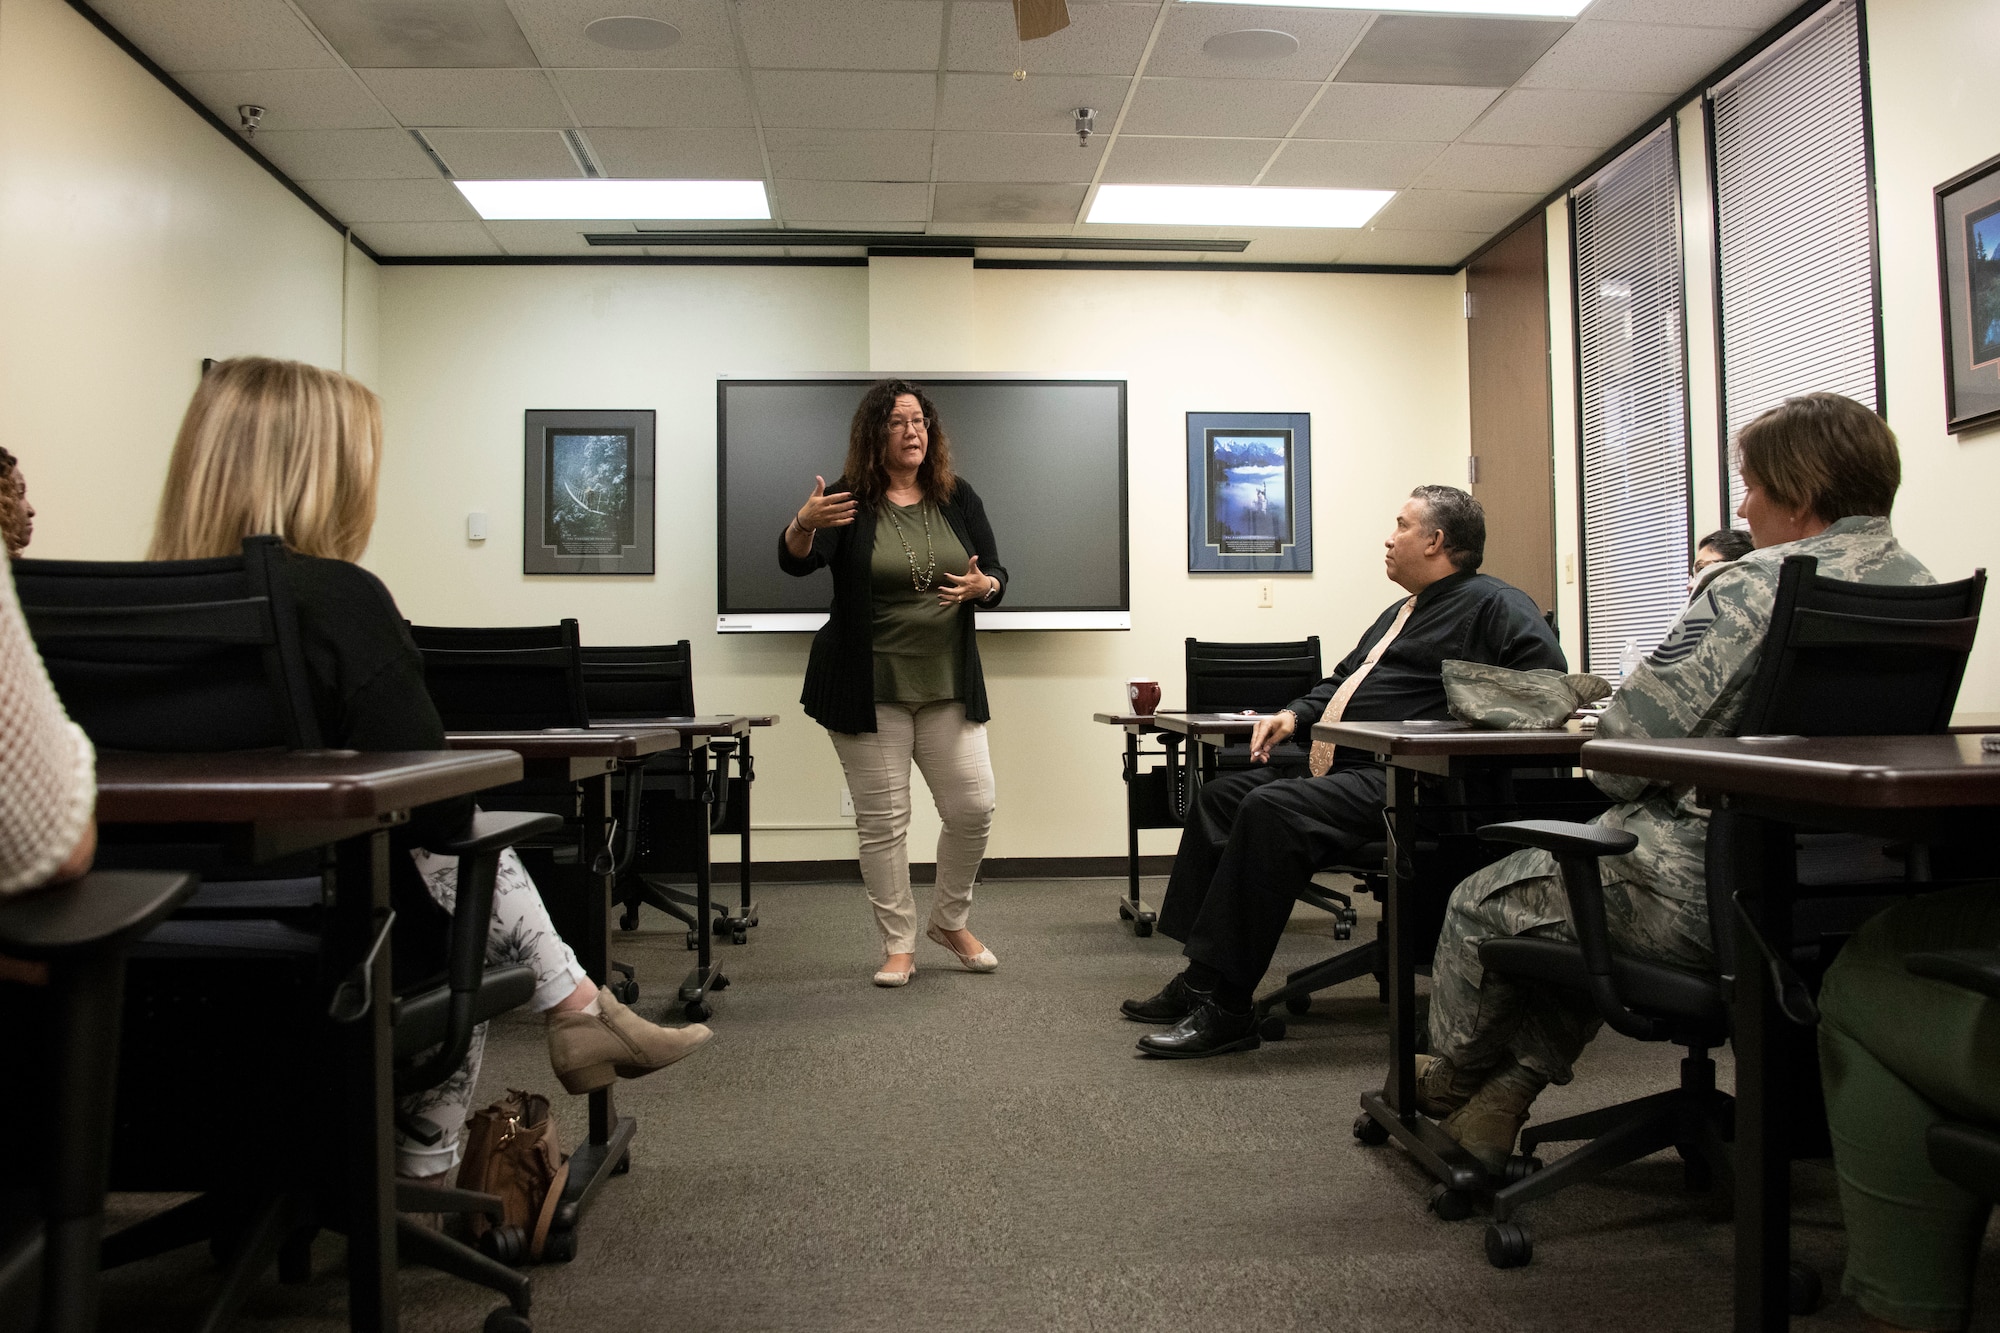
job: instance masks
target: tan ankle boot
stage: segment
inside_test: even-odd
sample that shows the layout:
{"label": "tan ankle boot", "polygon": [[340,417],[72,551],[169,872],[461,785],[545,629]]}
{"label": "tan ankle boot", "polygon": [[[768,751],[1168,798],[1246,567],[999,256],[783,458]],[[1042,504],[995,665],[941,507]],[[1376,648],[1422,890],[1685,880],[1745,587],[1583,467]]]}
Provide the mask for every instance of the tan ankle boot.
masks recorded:
{"label": "tan ankle boot", "polygon": [[1464,1106],[1485,1080],[1490,1070],[1470,1071],[1458,1068],[1447,1058],[1419,1054],[1414,1057],[1416,1076],[1416,1107],[1425,1115],[1439,1119],[1448,1117]]}
{"label": "tan ankle boot", "polygon": [[1491,1172],[1499,1173],[1513,1153],[1518,1136],[1529,1115],[1529,1110],[1545,1081],[1517,1063],[1511,1063],[1485,1080],[1466,1102],[1443,1121],[1440,1127]]}
{"label": "tan ankle boot", "polygon": [[554,1012],[548,1016],[548,1042],[551,1067],[566,1090],[574,1095],[589,1093],[609,1085],[616,1077],[637,1078],[676,1062],[711,1039],[713,1032],[702,1023],[669,1029],[643,1020],[619,1002],[609,991],[600,986],[597,998],[601,1013],[593,1015],[580,1011]]}

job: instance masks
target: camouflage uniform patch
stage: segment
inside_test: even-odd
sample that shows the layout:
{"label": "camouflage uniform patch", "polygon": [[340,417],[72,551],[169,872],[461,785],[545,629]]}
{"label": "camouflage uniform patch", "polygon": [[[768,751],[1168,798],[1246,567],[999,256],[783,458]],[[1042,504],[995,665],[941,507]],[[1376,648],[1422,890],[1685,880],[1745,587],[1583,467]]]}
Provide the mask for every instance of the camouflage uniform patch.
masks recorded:
{"label": "camouflage uniform patch", "polygon": [[[1656,651],[1617,691],[1597,730],[1599,737],[1691,737],[1736,735],[1773,607],[1780,564],[1792,554],[1816,556],[1822,577],[1867,583],[1909,585],[1935,582],[1927,569],[1896,542],[1886,517],[1850,517],[1802,541],[1754,551],[1739,561],[1717,568]],[[1594,1009],[1580,998],[1485,976],[1477,958],[1478,941],[1498,935],[1529,934],[1572,939],[1554,859],[1545,852],[1528,848],[1462,881],[1452,894],[1436,957],[1430,1014],[1431,1051],[1466,1069],[1490,1066],[1506,1054],[1553,1082],[1568,1082],[1572,1063],[1599,1025]],[[1706,968],[1713,958],[1703,877],[1707,818],[1690,788],[1668,787],[1621,775],[1591,773],[1595,786],[1620,803],[1593,822],[1631,832],[1639,841],[1633,853],[1601,861],[1612,944],[1623,953],[1672,965]]]}

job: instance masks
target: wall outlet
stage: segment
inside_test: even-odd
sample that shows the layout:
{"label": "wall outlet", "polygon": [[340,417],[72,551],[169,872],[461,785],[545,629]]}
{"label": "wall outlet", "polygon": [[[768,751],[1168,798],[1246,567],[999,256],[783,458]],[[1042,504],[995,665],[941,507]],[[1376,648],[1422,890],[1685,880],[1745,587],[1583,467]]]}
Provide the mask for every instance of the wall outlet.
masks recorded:
{"label": "wall outlet", "polygon": [[843,785],[840,797],[840,815],[844,818],[854,818],[855,811],[851,792]]}
{"label": "wall outlet", "polygon": [[1263,580],[1258,582],[1258,597],[1257,606],[1261,609],[1268,609],[1273,608],[1275,604],[1274,597],[1275,585],[1273,580]]}

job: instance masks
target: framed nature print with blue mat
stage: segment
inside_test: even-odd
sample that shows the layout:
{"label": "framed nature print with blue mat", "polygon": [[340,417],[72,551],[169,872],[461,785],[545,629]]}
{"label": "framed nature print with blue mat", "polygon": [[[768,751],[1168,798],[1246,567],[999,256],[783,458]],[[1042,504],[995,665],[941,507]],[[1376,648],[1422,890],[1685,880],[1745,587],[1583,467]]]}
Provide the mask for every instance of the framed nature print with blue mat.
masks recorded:
{"label": "framed nature print with blue mat", "polygon": [[1934,189],[1943,322],[1947,431],[1954,433],[2000,421],[2000,157],[1994,157]]}
{"label": "framed nature print with blue mat", "polygon": [[1189,570],[1198,573],[1312,572],[1310,416],[1304,413],[1237,413],[1193,412],[1187,413]]}

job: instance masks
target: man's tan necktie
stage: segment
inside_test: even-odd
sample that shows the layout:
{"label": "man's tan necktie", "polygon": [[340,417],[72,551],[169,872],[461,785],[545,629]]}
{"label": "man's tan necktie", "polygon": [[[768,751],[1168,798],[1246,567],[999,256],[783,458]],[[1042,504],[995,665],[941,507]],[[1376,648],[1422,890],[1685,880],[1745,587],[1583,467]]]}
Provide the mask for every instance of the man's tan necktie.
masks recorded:
{"label": "man's tan necktie", "polygon": [[[1411,617],[1417,598],[1413,594],[1403,605],[1396,618],[1362,663],[1340,686],[1330,701],[1320,720],[1329,723],[1339,721],[1352,697]],[[1332,743],[1313,740],[1309,756],[1309,768],[1312,776],[1324,776],[1332,767],[1336,748]]]}

